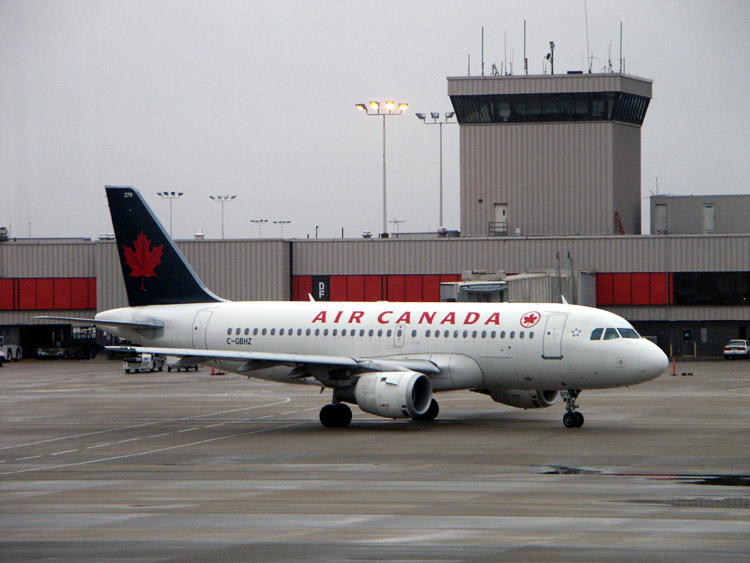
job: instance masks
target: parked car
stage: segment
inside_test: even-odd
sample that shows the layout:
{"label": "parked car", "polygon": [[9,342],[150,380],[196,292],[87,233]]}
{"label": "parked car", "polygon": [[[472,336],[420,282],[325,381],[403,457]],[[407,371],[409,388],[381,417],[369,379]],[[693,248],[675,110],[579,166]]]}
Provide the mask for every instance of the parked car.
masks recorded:
{"label": "parked car", "polygon": [[724,355],[725,359],[740,358],[746,358],[750,357],[750,342],[747,340],[738,340],[730,340],[724,348]]}

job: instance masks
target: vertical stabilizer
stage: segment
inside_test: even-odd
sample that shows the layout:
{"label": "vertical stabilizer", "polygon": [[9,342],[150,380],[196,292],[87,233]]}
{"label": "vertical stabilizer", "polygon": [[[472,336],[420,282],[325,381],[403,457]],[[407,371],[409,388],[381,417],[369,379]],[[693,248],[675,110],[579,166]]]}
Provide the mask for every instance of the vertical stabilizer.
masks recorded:
{"label": "vertical stabilizer", "polygon": [[140,194],[135,188],[105,186],[128,298],[130,306],[137,306],[163,304],[196,303],[221,301],[223,300],[207,290]]}

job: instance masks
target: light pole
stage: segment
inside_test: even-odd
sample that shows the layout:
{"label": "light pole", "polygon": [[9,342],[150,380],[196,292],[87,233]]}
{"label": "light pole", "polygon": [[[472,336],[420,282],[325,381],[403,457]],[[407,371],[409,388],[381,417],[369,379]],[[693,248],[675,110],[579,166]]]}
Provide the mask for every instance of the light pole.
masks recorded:
{"label": "light pole", "polygon": [[172,204],[173,200],[178,199],[183,195],[183,192],[177,192],[173,191],[169,192],[166,191],[162,192],[157,192],[157,195],[164,199],[168,199],[170,204],[170,237],[172,237]]}
{"label": "light pole", "polygon": [[232,200],[236,198],[236,195],[218,195],[216,196],[209,196],[212,201],[216,202],[221,203],[221,213],[222,235],[222,241],[224,238],[224,203]]}
{"label": "light pole", "polygon": [[440,155],[439,164],[440,168],[439,177],[439,223],[438,227],[444,226],[443,219],[443,149],[442,126],[445,124],[452,124],[457,122],[455,121],[448,121],[455,116],[455,112],[447,112],[443,115],[445,120],[441,121],[439,112],[431,112],[430,117],[434,120],[430,122],[426,121],[426,114],[422,113],[416,113],[417,118],[421,119],[426,125],[438,124],[440,133]]}
{"label": "light pole", "polygon": [[262,238],[262,228],[263,224],[268,222],[268,219],[251,219],[251,223],[254,223],[258,224],[259,228],[259,238]]}
{"label": "light pole", "polygon": [[284,239],[283,238],[283,228],[285,224],[289,224],[293,221],[289,220],[274,220],[273,222],[274,224],[278,224],[280,227],[280,238]]}
{"label": "light pole", "polygon": [[371,101],[368,106],[362,103],[356,104],[357,109],[364,112],[369,116],[382,116],[383,120],[383,219],[382,217],[383,225],[382,238],[387,237],[387,232],[386,175],[386,117],[400,115],[409,108],[407,103],[399,103],[397,112],[394,111],[396,107],[396,103],[392,101],[386,101],[384,105],[384,111],[381,112],[381,103],[376,101]]}

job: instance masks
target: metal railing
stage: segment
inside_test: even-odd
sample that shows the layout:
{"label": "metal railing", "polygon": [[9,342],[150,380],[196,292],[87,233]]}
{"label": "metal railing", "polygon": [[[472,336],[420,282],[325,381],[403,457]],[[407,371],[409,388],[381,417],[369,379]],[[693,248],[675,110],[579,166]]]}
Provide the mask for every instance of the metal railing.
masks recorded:
{"label": "metal railing", "polygon": [[488,223],[488,236],[508,236],[508,223],[505,221],[494,221]]}

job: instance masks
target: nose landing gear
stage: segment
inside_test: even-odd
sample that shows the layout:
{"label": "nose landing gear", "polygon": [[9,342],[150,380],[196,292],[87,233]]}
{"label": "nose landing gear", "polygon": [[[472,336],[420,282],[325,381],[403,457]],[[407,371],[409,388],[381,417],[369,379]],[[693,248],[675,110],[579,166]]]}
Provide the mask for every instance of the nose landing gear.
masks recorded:
{"label": "nose landing gear", "polygon": [[575,401],[580,393],[580,390],[570,390],[566,391],[562,391],[561,396],[566,402],[566,411],[567,411],[563,417],[563,423],[566,428],[580,428],[584,423],[584,417],[582,413],[576,411],[578,406]]}

